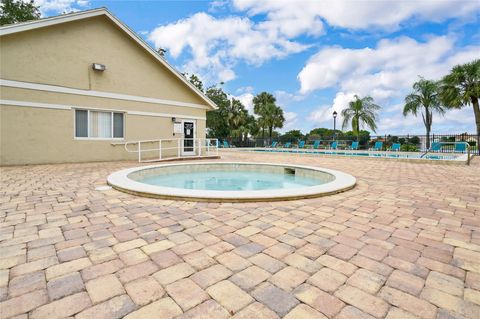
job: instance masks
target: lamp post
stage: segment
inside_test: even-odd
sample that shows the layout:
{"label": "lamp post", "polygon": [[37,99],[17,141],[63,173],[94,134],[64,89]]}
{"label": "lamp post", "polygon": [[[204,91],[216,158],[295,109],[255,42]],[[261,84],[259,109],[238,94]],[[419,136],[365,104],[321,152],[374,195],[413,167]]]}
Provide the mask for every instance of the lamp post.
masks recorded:
{"label": "lamp post", "polygon": [[335,111],[333,112],[334,126],[334,141],[336,138],[336,122],[337,112]]}

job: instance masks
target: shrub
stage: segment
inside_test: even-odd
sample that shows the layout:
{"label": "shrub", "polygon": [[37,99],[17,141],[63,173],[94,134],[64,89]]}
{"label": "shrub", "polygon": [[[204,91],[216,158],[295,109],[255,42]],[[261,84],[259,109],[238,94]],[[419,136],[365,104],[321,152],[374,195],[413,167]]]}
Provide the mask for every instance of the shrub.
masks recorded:
{"label": "shrub", "polygon": [[416,145],[412,145],[404,144],[403,146],[402,144],[400,150],[406,152],[418,152],[419,150],[417,146]]}
{"label": "shrub", "polygon": [[417,145],[420,143],[420,140],[418,136],[412,136],[414,137],[410,137],[408,143],[412,144]]}

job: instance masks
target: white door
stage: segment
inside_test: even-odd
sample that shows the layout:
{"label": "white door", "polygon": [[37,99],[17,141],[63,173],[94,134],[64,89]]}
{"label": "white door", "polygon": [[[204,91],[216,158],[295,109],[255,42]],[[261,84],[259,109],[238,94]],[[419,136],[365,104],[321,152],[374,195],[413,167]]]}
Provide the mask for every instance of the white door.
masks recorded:
{"label": "white door", "polygon": [[195,149],[196,145],[195,140],[196,122],[193,120],[184,120],[182,121],[183,131],[183,136],[182,155],[195,155]]}

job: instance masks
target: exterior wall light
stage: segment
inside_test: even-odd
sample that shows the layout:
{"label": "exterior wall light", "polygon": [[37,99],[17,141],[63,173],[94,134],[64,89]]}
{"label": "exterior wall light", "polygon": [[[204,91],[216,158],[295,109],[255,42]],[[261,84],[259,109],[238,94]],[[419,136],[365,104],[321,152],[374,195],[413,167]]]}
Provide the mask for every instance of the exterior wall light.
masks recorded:
{"label": "exterior wall light", "polygon": [[92,69],[97,71],[101,71],[102,72],[106,70],[106,66],[102,64],[98,63],[93,63],[92,65]]}

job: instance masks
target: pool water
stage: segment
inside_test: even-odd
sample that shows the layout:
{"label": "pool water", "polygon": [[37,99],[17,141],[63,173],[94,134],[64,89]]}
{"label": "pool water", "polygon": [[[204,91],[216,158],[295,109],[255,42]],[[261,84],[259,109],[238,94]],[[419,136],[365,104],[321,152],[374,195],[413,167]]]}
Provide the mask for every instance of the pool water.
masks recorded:
{"label": "pool water", "polygon": [[235,202],[280,201],[325,196],[345,191],[354,187],[356,182],[355,177],[339,171],[319,167],[284,164],[279,164],[251,162],[203,162],[199,163],[186,163],[166,164],[127,168],[113,173],[108,176],[108,184],[118,190],[142,196],[180,200],[186,200],[222,202]]}
{"label": "pool water", "polygon": [[252,151],[259,152],[270,152],[293,153],[327,155],[349,156],[354,157],[369,157],[388,158],[411,159],[418,159],[441,160],[456,160],[458,156],[454,155],[446,155],[428,154],[422,157],[422,154],[416,153],[408,154],[404,153],[384,152],[358,152],[346,151],[324,150],[313,150],[285,149],[256,149]]}
{"label": "pool water", "polygon": [[283,174],[242,170],[229,171],[225,170],[212,170],[207,172],[169,173],[144,177],[138,181],[147,184],[174,188],[198,190],[238,191],[285,189],[290,189],[320,185],[327,182],[319,179],[304,177],[293,174]]}

